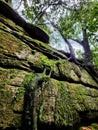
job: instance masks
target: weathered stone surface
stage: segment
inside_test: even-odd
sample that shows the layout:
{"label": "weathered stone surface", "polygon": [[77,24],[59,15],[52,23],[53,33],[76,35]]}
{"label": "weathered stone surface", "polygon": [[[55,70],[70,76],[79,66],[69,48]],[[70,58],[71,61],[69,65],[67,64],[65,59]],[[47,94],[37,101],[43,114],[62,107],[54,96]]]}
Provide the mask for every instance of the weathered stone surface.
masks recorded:
{"label": "weathered stone surface", "polygon": [[21,126],[25,104],[25,94],[28,89],[30,80],[32,79],[32,88],[36,85],[35,81],[39,78],[41,78],[41,82],[37,83],[36,92],[37,93],[35,96],[36,102],[35,106],[38,113],[37,115],[39,122],[48,123],[53,123],[56,125],[63,126],[73,125],[80,122],[83,118],[92,119],[98,118],[98,84],[88,72],[84,69],[74,64],[69,62],[65,56],[56,50],[52,48],[48,45],[37,40],[30,38],[23,29],[17,25],[12,21],[4,16],[0,15],[0,127],[3,128],[14,127],[16,128]]}

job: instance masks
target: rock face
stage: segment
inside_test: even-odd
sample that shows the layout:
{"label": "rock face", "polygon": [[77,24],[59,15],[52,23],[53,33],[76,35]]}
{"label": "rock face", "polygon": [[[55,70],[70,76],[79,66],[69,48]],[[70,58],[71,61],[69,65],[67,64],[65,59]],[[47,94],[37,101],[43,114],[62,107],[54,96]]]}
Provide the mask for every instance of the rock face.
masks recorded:
{"label": "rock face", "polygon": [[88,122],[97,121],[98,117],[98,84],[88,72],[84,68],[80,67],[75,64],[68,61],[65,55],[62,54],[48,45],[40,41],[32,39],[33,38],[29,37],[23,28],[17,25],[12,21],[3,15],[0,15],[0,128],[3,129],[9,128],[18,129],[23,129],[31,127],[37,127],[36,122],[41,126],[47,124],[50,126],[49,124],[57,126],[62,126],[66,127],[69,126],[71,127],[77,124]]}

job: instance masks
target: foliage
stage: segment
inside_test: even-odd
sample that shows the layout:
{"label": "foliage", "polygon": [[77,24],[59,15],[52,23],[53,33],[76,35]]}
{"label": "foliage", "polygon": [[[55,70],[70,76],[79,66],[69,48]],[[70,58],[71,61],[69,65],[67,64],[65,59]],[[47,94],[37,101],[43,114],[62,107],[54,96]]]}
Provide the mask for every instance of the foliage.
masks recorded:
{"label": "foliage", "polygon": [[[97,0],[89,1],[80,1],[76,2],[75,0],[73,2],[69,0],[70,1],[58,0],[28,0],[28,2],[25,1],[27,0],[21,0],[24,1],[24,5],[23,14],[27,20],[28,19],[31,23],[35,24],[48,32],[49,32],[49,35],[53,30],[53,34],[55,30],[59,31],[60,30],[64,36],[68,39],[71,39],[78,42],[79,44],[83,46],[85,54],[83,55],[87,55],[87,59],[90,52],[92,49],[93,57],[93,61],[98,68],[97,50],[98,51],[97,45],[98,39],[98,30],[97,32],[98,24],[98,2]],[[84,37],[83,33],[83,29],[86,29],[86,36]],[[86,38],[87,43],[88,45],[86,47],[85,39]],[[82,41],[84,40],[84,42],[82,45]],[[52,28],[52,25],[56,25],[54,26]],[[58,27],[59,30],[57,30]],[[87,49],[84,48],[88,47],[87,48]],[[56,26],[57,28],[55,28]],[[87,53],[88,51],[88,54]]]}
{"label": "foliage", "polygon": [[[86,47],[85,43],[86,41],[82,44],[82,41],[87,37],[88,42],[88,46],[90,46],[91,50],[94,50],[92,51],[93,55],[93,60],[98,67],[97,63],[98,64],[97,62],[98,60],[96,55],[94,54],[98,51],[97,47],[98,37],[97,27],[98,29],[98,19],[97,21],[98,17],[97,13],[98,7],[98,2],[96,1],[91,2],[93,3],[89,2],[86,2],[82,3],[82,2],[76,5],[75,4],[75,9],[74,11],[70,10],[67,10],[64,17],[61,16],[61,18],[59,20],[61,30],[63,30],[64,35],[68,37],[67,38],[73,39],[78,42],[78,43],[84,47],[84,52]],[[83,31],[83,29],[86,29],[86,35],[88,36],[84,36]],[[85,51],[89,51],[89,52],[91,51],[87,50]]]}

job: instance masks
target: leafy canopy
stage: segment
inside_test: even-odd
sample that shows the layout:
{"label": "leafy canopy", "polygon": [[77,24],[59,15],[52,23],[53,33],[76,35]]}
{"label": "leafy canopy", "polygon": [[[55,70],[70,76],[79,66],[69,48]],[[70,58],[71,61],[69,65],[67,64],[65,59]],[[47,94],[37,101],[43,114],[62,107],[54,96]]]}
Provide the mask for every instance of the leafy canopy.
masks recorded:
{"label": "leafy canopy", "polygon": [[[25,1],[27,0],[22,0],[24,3],[24,8],[22,12],[26,19],[28,19],[31,23],[35,24],[50,33],[56,29],[55,27],[57,27],[67,39],[71,39],[78,42],[78,43],[84,47],[84,51],[86,47],[85,41],[83,44],[82,41],[86,39],[88,45],[87,46],[89,51],[88,52],[89,54],[91,50],[92,52],[93,60],[94,64],[98,67],[98,26],[98,1],[96,0],[88,1],[90,0],[79,0],[81,1],[73,0],[66,1],[64,0],[31,0]],[[85,31],[85,36],[83,35],[83,31]],[[54,25],[56,26],[51,26]]]}

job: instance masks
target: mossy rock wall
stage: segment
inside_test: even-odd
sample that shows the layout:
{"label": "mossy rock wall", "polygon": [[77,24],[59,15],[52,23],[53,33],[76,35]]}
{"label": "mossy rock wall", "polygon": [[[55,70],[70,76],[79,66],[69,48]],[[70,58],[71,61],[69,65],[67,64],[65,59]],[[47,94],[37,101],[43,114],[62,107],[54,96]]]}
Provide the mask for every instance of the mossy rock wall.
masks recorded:
{"label": "mossy rock wall", "polygon": [[24,97],[26,92],[29,85],[30,80],[32,80],[32,89],[36,82],[35,82],[38,78],[42,78],[42,82],[38,84],[37,89],[37,93],[36,98],[37,100],[36,105],[37,115],[39,122],[44,123],[52,123],[58,126],[64,126],[73,125],[80,122],[83,118],[88,119],[93,119],[98,118],[98,83],[94,79],[84,68],[80,67],[73,63],[69,62],[65,56],[56,50],[52,48],[48,45],[37,40],[32,39],[24,30],[24,29],[15,24],[14,22],[2,15],[0,15],[0,127],[5,128],[12,127],[17,128],[21,127],[23,116],[25,99]]}

